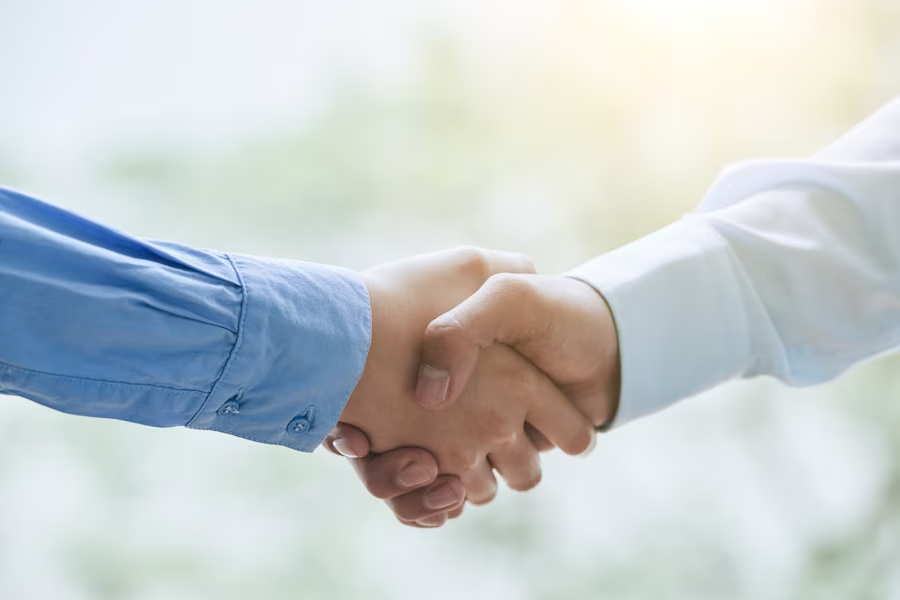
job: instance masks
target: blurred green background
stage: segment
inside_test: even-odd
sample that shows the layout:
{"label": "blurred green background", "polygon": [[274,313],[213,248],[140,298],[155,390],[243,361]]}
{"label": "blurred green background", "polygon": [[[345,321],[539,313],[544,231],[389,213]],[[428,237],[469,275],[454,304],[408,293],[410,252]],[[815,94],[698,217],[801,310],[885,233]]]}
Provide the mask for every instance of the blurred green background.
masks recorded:
{"label": "blurred green background", "polygon": [[[558,272],[673,221],[694,207],[718,171],[731,161],[757,156],[807,156],[900,92],[900,5],[894,0],[339,0],[159,0],[148,4],[106,0],[0,0],[0,181],[141,235],[227,250],[301,258],[359,268],[404,255],[465,243],[525,251],[544,272]],[[526,496],[509,492],[438,531],[405,530],[357,481],[348,464],[328,454],[303,455],[206,432],[153,429],[62,415],[17,398],[0,398],[0,599],[457,599],[900,599],[900,361],[888,359],[855,370],[834,384],[798,392],[767,381],[731,385],[606,436],[588,460],[547,455],[543,486]]]}

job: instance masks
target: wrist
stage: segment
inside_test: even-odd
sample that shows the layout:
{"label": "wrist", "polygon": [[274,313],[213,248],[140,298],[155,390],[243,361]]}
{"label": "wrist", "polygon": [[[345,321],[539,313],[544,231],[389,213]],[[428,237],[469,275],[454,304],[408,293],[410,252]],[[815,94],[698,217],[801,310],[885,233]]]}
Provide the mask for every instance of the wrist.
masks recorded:
{"label": "wrist", "polygon": [[586,308],[582,325],[592,347],[585,350],[585,355],[590,357],[593,364],[593,371],[589,376],[581,378],[583,382],[572,393],[579,408],[599,431],[608,430],[613,424],[618,409],[621,385],[621,374],[618,333],[613,314],[605,297],[596,289],[588,283],[575,277],[563,277],[573,299],[577,297],[578,303]]}
{"label": "wrist", "polygon": [[416,307],[402,281],[379,272],[367,272],[359,274],[369,294],[371,317],[371,342],[360,380],[350,396],[340,420],[364,431],[370,440],[372,452],[381,452],[398,445],[399,436],[403,435],[401,423],[415,407],[414,392],[424,324],[418,322],[424,319],[414,313]]}
{"label": "wrist", "polygon": [[605,393],[602,398],[599,413],[602,418],[592,421],[597,431],[605,432],[611,429],[617,416],[620,401],[621,387],[621,367],[618,331],[612,311],[605,297],[598,290],[592,289],[603,303],[604,316],[602,320],[603,334],[603,341],[602,346],[605,356],[600,360],[604,367],[602,378],[606,382]]}
{"label": "wrist", "polygon": [[371,399],[368,392],[372,389],[378,374],[377,364],[380,353],[379,346],[383,324],[383,294],[375,276],[368,273],[362,272],[358,274],[368,293],[371,319],[370,343],[362,373],[344,408],[340,417],[340,421],[362,429],[369,418],[368,412]]}

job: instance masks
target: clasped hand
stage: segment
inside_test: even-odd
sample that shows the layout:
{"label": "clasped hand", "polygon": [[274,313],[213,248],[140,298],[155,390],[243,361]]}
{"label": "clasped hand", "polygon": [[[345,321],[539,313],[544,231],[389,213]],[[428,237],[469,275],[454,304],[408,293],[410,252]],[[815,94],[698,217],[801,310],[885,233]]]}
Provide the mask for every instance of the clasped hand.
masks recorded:
{"label": "clasped hand", "polygon": [[590,286],[572,278],[535,275],[531,261],[518,254],[462,247],[379,266],[363,274],[372,309],[372,341],[364,372],[326,446],[350,459],[371,494],[386,500],[399,519],[410,526],[435,527],[462,513],[463,503],[485,504],[497,494],[496,470],[514,490],[531,490],[541,479],[539,452],[556,447],[571,455],[582,455],[594,445],[595,427],[611,420],[618,395],[619,364],[615,327],[605,300]]}

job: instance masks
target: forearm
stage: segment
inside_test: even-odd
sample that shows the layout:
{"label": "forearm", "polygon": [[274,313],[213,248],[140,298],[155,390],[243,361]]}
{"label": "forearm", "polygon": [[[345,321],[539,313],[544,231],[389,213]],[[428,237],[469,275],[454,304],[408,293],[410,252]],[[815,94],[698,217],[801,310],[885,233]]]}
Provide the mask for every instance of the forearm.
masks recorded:
{"label": "forearm", "polygon": [[365,289],[354,273],[317,265],[218,253],[140,240],[17,193],[0,189],[0,389],[69,413],[121,419],[156,426],[187,426],[221,431],[259,441],[312,451],[334,425],[362,370],[369,342],[369,310]]}
{"label": "forearm", "polygon": [[609,302],[618,326],[622,367],[622,399],[617,423],[626,422],[733,378],[772,375],[796,386],[829,380],[859,361],[895,347],[900,339],[900,237],[900,104],[894,103],[810,160],[781,160],[748,162],[727,170],[711,189],[698,211],[668,228],[585,265],[571,274],[595,286]]}

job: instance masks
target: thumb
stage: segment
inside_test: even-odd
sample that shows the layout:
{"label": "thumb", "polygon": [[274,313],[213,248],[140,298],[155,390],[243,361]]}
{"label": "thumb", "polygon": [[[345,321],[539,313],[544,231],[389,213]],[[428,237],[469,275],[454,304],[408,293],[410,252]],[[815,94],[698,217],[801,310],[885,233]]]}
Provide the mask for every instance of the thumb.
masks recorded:
{"label": "thumb", "polygon": [[349,458],[361,458],[367,456],[370,451],[370,443],[365,433],[356,427],[346,423],[338,422],[333,430],[325,440],[322,445],[327,449],[336,454]]}
{"label": "thumb", "polygon": [[474,294],[458,306],[432,321],[425,331],[422,358],[416,390],[416,400],[425,408],[442,408],[453,404],[465,387],[475,368],[481,350],[498,342],[513,345],[523,337],[531,326],[530,295],[531,286],[528,275],[499,274],[493,276]]}

